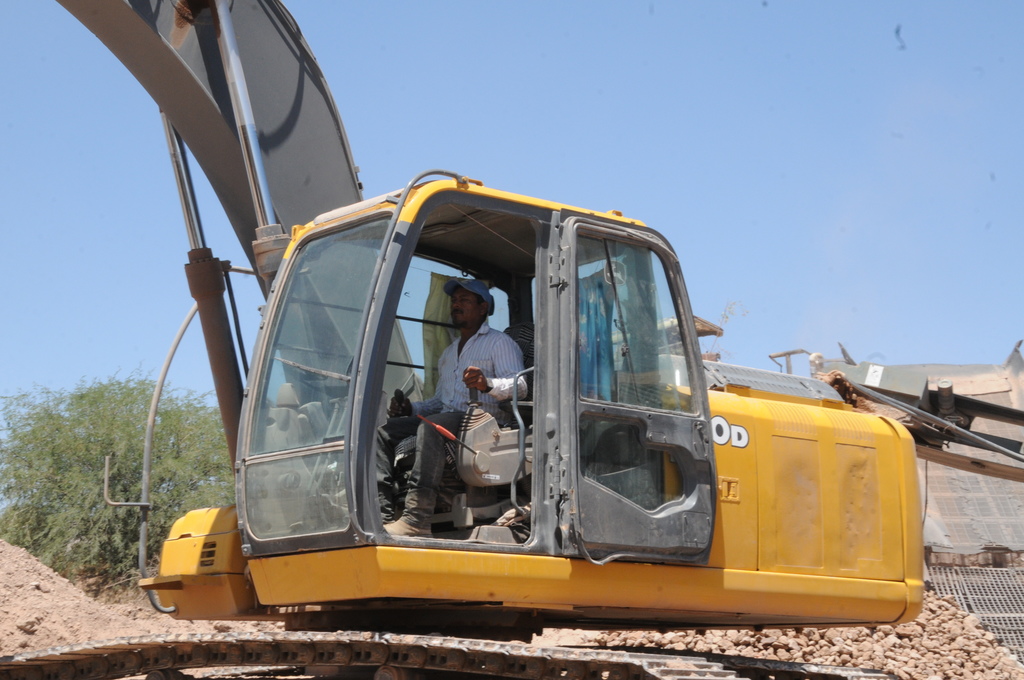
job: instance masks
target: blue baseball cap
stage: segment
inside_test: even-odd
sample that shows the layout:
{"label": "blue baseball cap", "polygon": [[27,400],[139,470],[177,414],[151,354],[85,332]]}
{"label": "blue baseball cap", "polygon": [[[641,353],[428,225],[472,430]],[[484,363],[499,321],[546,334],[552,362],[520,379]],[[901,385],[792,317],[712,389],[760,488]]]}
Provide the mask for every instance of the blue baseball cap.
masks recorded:
{"label": "blue baseball cap", "polygon": [[444,292],[450,296],[455,292],[456,288],[462,288],[479,296],[488,303],[488,316],[494,313],[494,301],[492,296],[486,283],[477,279],[470,280],[456,279],[450,279],[444,286]]}

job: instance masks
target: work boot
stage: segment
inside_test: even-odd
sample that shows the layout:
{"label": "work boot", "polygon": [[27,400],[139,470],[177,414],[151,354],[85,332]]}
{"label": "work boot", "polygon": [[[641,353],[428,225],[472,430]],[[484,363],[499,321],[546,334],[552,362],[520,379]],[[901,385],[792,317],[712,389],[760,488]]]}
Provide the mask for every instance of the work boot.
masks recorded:
{"label": "work boot", "polygon": [[399,519],[394,522],[385,525],[385,529],[392,535],[411,536],[426,536],[431,534],[430,522],[433,515],[437,497],[437,492],[431,489],[421,488],[409,488],[405,496],[404,511]]}
{"label": "work boot", "polygon": [[413,487],[408,489],[405,499],[404,509],[401,518],[408,524],[429,529],[431,520],[433,516],[437,498],[437,490]]}
{"label": "work boot", "polygon": [[401,518],[384,526],[385,531],[392,536],[431,536],[431,531],[429,528],[417,527]]}

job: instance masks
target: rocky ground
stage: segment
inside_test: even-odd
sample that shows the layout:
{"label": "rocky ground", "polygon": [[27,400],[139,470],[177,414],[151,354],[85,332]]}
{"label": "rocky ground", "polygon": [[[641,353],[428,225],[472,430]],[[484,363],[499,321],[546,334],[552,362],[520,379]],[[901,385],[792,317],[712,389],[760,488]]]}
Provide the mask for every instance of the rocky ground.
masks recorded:
{"label": "rocky ground", "polygon": [[[602,645],[628,647],[661,647],[793,661],[876,668],[908,680],[1024,680],[1024,670],[975,617],[957,608],[953,602],[928,593],[922,615],[914,622],[893,627],[746,631],[709,631],[705,633],[591,632],[552,629],[536,640],[537,644]],[[256,629],[257,625],[177,621],[153,611],[143,597],[130,604],[104,604],[92,598],[36,560],[27,551],[0,541],[0,657],[28,650],[122,636],[164,633],[189,633]]]}
{"label": "rocky ground", "polygon": [[[959,609],[953,600],[926,593],[923,612],[915,621],[897,626],[786,630],[685,632],[665,633],[631,631],[592,633],[576,632],[575,637],[595,645],[619,647],[660,647],[706,653],[746,656],[796,662],[809,662],[842,666],[856,666],[881,670],[906,680],[1024,680],[1024,670],[991,632],[985,630],[977,618]],[[549,642],[567,644],[564,631],[553,635]]]}

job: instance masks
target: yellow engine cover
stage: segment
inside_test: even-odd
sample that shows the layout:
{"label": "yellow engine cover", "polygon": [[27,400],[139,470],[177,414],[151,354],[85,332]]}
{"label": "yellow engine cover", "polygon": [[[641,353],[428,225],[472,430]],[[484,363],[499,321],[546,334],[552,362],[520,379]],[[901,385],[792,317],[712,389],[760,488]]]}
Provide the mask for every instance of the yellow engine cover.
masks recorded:
{"label": "yellow engine cover", "polygon": [[169,537],[163,544],[158,576],[141,580],[140,585],[143,589],[157,591],[161,604],[166,607],[175,607],[174,618],[189,619],[215,619],[248,618],[255,612],[256,598],[245,574],[246,560],[242,554],[237,515],[234,506],[222,508],[210,508],[191,511],[173,524]]}

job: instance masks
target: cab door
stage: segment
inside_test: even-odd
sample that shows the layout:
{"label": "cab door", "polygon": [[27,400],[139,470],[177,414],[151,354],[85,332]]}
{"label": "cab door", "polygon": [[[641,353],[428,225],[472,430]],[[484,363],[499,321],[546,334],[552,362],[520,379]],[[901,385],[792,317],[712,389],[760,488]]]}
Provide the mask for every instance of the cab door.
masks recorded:
{"label": "cab door", "polygon": [[716,479],[708,418],[708,406],[694,325],[675,255],[662,238],[650,229],[603,225],[588,218],[569,218],[562,231],[572,256],[561,308],[573,330],[570,360],[561,365],[569,374],[562,384],[575,389],[575,431],[570,459],[575,547],[593,561],[625,559],[700,563],[706,561],[713,533]]}

